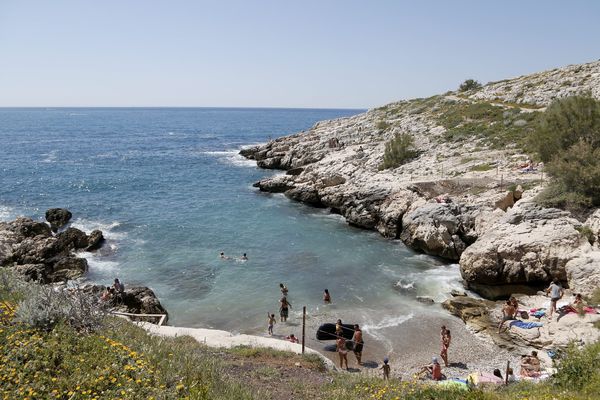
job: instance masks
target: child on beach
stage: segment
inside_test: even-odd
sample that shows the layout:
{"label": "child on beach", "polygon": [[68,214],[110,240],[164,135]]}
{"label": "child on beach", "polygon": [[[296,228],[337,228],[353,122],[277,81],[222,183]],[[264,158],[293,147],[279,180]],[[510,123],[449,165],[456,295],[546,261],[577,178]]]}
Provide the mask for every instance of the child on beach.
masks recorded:
{"label": "child on beach", "polygon": [[279,286],[280,286],[280,290],[283,296],[287,296],[288,292],[288,288],[282,283],[280,283]]}
{"label": "child on beach", "polygon": [[273,335],[273,329],[274,325],[276,322],[275,314],[269,314],[268,312],[268,333],[269,335]]}
{"label": "child on beach", "polygon": [[389,360],[386,356],[383,361],[384,361],[384,365],[380,368],[383,372],[383,376],[384,380],[389,380],[389,377],[391,368],[389,364]]}

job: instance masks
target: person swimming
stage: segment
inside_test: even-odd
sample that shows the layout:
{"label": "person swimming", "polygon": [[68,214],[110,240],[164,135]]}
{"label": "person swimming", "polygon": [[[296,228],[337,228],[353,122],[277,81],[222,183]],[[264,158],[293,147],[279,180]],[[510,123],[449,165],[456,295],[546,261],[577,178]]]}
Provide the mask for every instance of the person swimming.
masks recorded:
{"label": "person swimming", "polygon": [[323,298],[324,303],[328,304],[331,303],[331,297],[329,292],[328,289],[324,289]]}

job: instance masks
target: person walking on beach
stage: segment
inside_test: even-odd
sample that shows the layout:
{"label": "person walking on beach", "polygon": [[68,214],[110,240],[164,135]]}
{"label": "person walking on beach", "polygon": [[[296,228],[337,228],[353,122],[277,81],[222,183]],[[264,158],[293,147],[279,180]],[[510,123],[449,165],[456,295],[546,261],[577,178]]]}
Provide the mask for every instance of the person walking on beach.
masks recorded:
{"label": "person walking on beach", "polygon": [[441,327],[441,351],[440,355],[443,360],[446,367],[448,367],[449,366],[448,361],[448,350],[450,345],[451,339],[451,337],[450,330],[448,330],[445,326],[445,325]]}
{"label": "person walking on beach", "polygon": [[293,307],[292,306],[291,303],[289,303],[287,299],[284,295],[280,300],[280,316],[281,322],[286,322],[289,314],[289,308]]}
{"label": "person walking on beach", "polygon": [[269,335],[273,335],[273,329],[274,325],[276,322],[275,314],[269,314],[268,312],[268,333]]}
{"label": "person walking on beach", "polygon": [[337,351],[339,355],[340,363],[340,367],[342,370],[345,362],[346,368],[347,371],[348,369],[348,362],[347,355],[348,351],[346,347],[346,341],[344,337],[340,336],[339,335],[336,341]]}
{"label": "person walking on beach", "polygon": [[362,357],[362,352],[364,343],[362,335],[362,331],[360,329],[358,324],[354,324],[354,334],[352,338],[353,346],[353,351],[357,360],[358,365],[362,365],[361,359]]}
{"label": "person walking on beach", "polygon": [[288,292],[288,288],[282,283],[280,283],[279,286],[280,286],[280,290],[282,294],[284,297],[287,296]]}
{"label": "person walking on beach", "polygon": [[324,289],[323,298],[324,303],[326,304],[330,304],[331,302],[331,297],[329,293],[328,289]]}
{"label": "person walking on beach", "polygon": [[390,372],[391,368],[389,364],[389,360],[386,356],[383,361],[384,363],[381,369],[383,372],[383,379],[385,380],[389,380]]}
{"label": "person walking on beach", "polygon": [[555,278],[548,288],[545,290],[546,294],[550,293],[551,299],[551,304],[549,316],[550,320],[552,318],[553,312],[556,312],[556,304],[558,300],[562,297],[564,293],[562,288],[559,283],[558,279]]}

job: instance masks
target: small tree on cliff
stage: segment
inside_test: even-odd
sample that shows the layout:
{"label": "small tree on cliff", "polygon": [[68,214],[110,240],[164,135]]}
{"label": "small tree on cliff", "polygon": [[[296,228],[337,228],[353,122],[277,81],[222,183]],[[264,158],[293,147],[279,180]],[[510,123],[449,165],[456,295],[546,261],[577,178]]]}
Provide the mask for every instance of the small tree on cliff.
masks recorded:
{"label": "small tree on cliff", "polygon": [[395,168],[405,163],[409,160],[417,156],[418,153],[414,147],[414,140],[412,136],[406,133],[402,133],[400,134],[396,134],[394,138],[389,141],[385,146],[384,156],[383,161],[379,168],[381,170],[391,168]]}
{"label": "small tree on cliff", "polygon": [[600,102],[588,96],[574,96],[556,101],[550,105],[542,117],[538,127],[532,135],[530,142],[532,148],[536,150],[542,161],[546,162],[548,172],[554,179],[545,190],[537,199],[544,205],[575,209],[587,208],[600,205]]}
{"label": "small tree on cliff", "polygon": [[466,79],[459,87],[459,92],[463,92],[471,90],[476,90],[481,88],[483,86],[479,82],[473,79]]}

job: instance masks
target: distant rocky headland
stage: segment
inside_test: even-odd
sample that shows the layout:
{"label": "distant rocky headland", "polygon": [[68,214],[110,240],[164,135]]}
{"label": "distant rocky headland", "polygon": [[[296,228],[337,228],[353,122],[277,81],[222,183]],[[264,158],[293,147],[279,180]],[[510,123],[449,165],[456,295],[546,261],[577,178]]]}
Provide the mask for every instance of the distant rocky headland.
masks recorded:
{"label": "distant rocky headland", "polygon": [[[243,149],[239,154],[256,161],[260,168],[286,170],[285,174],[277,175],[254,183],[261,191],[285,194],[288,198],[317,207],[324,207],[343,216],[349,224],[379,232],[385,237],[398,238],[413,249],[459,263],[462,276],[467,287],[490,299],[502,298],[514,293],[534,293],[555,278],[586,296],[600,286],[600,209],[591,209],[583,215],[573,215],[567,211],[539,206],[533,199],[549,181],[543,165],[532,162],[530,153],[524,150],[523,141],[536,120],[554,100],[580,94],[600,99],[600,61],[587,64],[575,65],[424,98],[392,103],[352,117],[320,122],[307,131],[273,140],[263,145]],[[415,157],[395,168],[382,169],[386,145],[399,134],[411,136],[415,147]]]}
{"label": "distant rocky headland", "polygon": [[[0,222],[0,267],[12,269],[26,280],[43,284],[57,284],[83,277],[88,270],[88,264],[82,252],[95,252],[106,242],[101,230],[94,230],[88,234],[76,228],[68,226],[73,214],[68,209],[54,208],[45,212],[46,222],[38,221],[25,217],[20,217],[10,222]],[[168,314],[152,290],[146,287],[127,287],[120,297],[120,301],[112,309],[118,311],[137,314]],[[106,286],[88,284],[80,288],[85,292],[98,297]]]}

